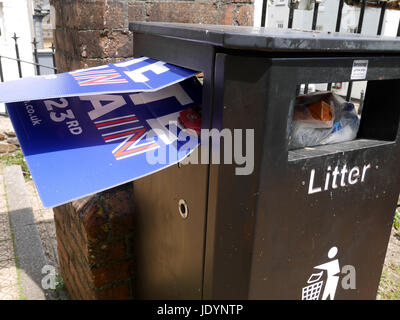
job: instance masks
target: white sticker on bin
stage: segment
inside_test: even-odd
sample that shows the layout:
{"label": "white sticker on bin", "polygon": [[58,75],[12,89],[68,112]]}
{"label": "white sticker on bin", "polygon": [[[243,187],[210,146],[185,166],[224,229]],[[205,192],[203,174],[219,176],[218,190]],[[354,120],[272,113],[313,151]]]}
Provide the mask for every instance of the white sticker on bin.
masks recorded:
{"label": "white sticker on bin", "polygon": [[362,80],[366,79],[366,77],[368,69],[368,60],[354,60],[351,74],[351,80]]}

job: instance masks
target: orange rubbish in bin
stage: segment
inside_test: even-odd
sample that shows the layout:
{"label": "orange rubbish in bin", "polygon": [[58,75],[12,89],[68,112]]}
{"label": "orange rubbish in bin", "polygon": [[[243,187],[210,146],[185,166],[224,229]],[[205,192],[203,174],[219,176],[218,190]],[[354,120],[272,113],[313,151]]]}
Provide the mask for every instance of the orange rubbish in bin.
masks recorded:
{"label": "orange rubbish in bin", "polygon": [[330,105],[323,101],[319,101],[319,102],[309,105],[308,108],[313,118],[317,120],[326,121],[324,122],[331,121],[333,118],[333,111]]}

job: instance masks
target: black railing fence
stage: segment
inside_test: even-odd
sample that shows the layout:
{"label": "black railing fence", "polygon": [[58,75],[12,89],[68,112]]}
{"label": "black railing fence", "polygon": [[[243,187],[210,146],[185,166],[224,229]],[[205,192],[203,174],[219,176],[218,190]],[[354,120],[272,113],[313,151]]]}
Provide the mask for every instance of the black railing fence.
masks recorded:
{"label": "black railing fence", "polygon": [[[32,52],[35,62],[26,61],[21,59],[20,56],[18,41],[19,37],[18,38],[15,32],[12,38],[15,42],[15,58],[6,56],[0,54],[0,81],[3,82],[5,81],[4,77],[3,68],[3,59],[14,61],[16,62],[18,73],[19,78],[23,77],[22,67],[22,63],[29,64],[35,66],[35,71],[36,75],[41,75],[41,68],[45,68],[50,69],[57,73],[56,63],[55,56],[55,48],[52,43],[51,49],[52,61],[53,66],[44,65],[39,63],[39,55],[38,51],[36,38],[34,38],[32,43],[33,47],[33,52]],[[4,114],[1,110],[0,114]],[[5,111],[5,115],[7,115],[7,111]]]}
{"label": "black railing fence", "polygon": [[[394,2],[387,1],[374,1],[374,7],[380,8],[380,14],[378,23],[377,34],[379,37],[381,34],[384,21],[385,13],[386,9]],[[359,0],[357,1],[353,1],[360,9],[357,28],[355,29],[355,33],[361,34],[364,20],[364,16],[367,3],[371,3],[371,1],[365,0]],[[287,28],[291,29],[293,26],[294,12],[296,9],[296,4],[298,4],[299,0],[289,0],[289,9],[288,24]],[[344,3],[349,1],[339,0],[335,32],[339,32],[340,30],[342,19],[342,14]],[[313,0],[314,4],[313,15],[311,25],[311,30],[316,30],[318,15],[319,4],[321,3],[321,0]],[[261,19],[261,27],[265,27],[266,22],[267,18],[266,15],[266,11],[268,3],[268,0],[263,0],[262,12]],[[346,97],[348,101],[351,99],[352,89],[352,82],[349,82]],[[397,37],[400,37],[400,18],[399,20],[397,33]],[[304,84],[304,94],[308,93],[308,84]],[[327,85],[327,90],[331,90],[333,84],[329,83]],[[300,91],[300,85],[297,90],[298,94]]]}
{"label": "black railing fence", "polygon": [[15,42],[15,57],[2,56],[0,52],[0,78],[1,82],[4,82],[3,66],[2,65],[4,59],[15,61],[16,63],[19,77],[22,78],[23,76],[22,67],[22,63],[30,64],[35,66],[36,71],[36,75],[41,75],[41,67],[50,69],[57,73],[57,70],[55,62],[55,48],[53,44],[52,45],[51,50],[53,66],[39,64],[39,57],[37,45],[38,43],[34,37],[33,43],[33,52],[34,62],[26,61],[21,59],[20,57],[18,41],[19,37],[18,38],[15,32],[12,38]]}

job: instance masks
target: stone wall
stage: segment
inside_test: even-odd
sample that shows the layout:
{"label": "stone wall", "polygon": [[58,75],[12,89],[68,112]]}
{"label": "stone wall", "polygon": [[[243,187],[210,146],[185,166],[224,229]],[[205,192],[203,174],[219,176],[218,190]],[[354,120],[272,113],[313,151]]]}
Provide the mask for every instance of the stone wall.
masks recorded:
{"label": "stone wall", "polygon": [[111,62],[120,61],[133,56],[134,37],[128,29],[129,22],[136,21],[154,21],[234,25],[253,25],[253,7],[252,0],[205,0],[183,1],[137,0],[139,1],[125,0],[52,0],[51,2],[55,9],[56,17],[55,43],[57,52],[56,62],[60,72],[99,65]]}

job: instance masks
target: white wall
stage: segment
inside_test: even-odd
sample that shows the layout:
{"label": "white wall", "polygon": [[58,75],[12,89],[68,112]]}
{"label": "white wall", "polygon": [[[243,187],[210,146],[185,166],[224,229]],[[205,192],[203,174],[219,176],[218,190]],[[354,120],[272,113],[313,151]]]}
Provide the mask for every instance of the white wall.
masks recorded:
{"label": "white wall", "polygon": [[397,35],[398,26],[400,19],[400,10],[387,10],[385,16],[382,35],[394,37]]}
{"label": "white wall", "polygon": [[[33,8],[31,0],[0,0],[0,26],[1,30],[0,41],[0,52],[3,71],[4,81],[14,80],[19,78],[18,66],[16,61],[10,60],[3,57],[7,57],[16,58],[15,46],[15,42],[12,38],[15,32],[18,38],[20,60],[32,62],[34,61],[32,53],[33,52],[32,43],[33,36],[32,16]],[[23,77],[34,76],[35,74],[35,69],[33,65],[22,63],[21,66]],[[5,113],[5,105],[0,103],[0,113]]]}
{"label": "white wall", "polygon": [[254,13],[253,26],[256,27],[260,27],[261,25],[262,8],[263,0],[254,0]]}
{"label": "white wall", "polygon": [[[0,4],[2,4],[3,20],[2,34],[0,37],[0,55],[9,57],[16,58],[15,47],[15,42],[12,38],[15,32],[19,38],[18,40],[20,59],[31,62],[33,62],[33,50],[31,42],[33,38],[32,33],[32,5],[31,0],[0,0]],[[18,73],[17,62],[3,58],[2,57],[2,62],[4,78],[5,81],[16,79],[19,77]],[[24,77],[35,75],[35,71],[34,66],[22,63],[22,73]]]}

